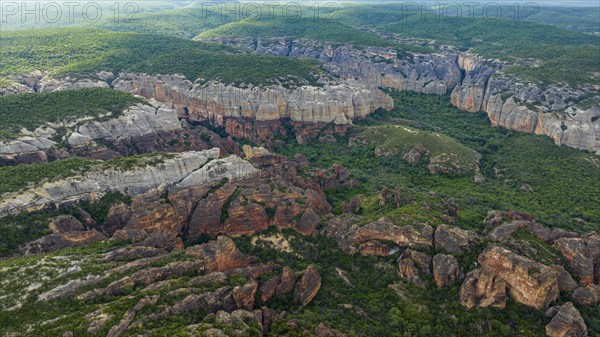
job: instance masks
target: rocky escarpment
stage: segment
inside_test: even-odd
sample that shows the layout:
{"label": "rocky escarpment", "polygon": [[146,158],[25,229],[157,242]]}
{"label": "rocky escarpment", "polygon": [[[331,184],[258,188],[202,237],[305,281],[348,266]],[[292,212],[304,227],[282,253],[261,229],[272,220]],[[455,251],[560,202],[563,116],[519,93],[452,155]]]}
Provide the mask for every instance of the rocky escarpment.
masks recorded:
{"label": "rocky escarpment", "polygon": [[[87,118],[42,126],[33,131],[21,132],[28,134],[16,140],[0,142],[0,164],[13,164],[46,161],[49,155],[58,151],[59,143],[63,142],[73,147],[91,147],[95,145],[95,141],[113,141],[136,138],[159,133],[166,133],[182,129],[175,110],[154,101],[147,104],[138,104],[123,111],[121,116],[113,118],[102,116],[107,121],[95,120],[94,115]],[[64,135],[59,135],[59,128]]]}
{"label": "rocky escarpment", "polygon": [[[467,74],[461,85],[454,88],[451,94],[451,103],[460,109],[475,112],[486,112],[493,126],[500,126],[517,131],[549,136],[557,144],[593,152],[600,153],[600,106],[597,100],[599,92],[591,87],[582,86],[577,88],[562,84],[554,85],[544,88],[532,83],[524,83],[513,77],[498,73],[499,65],[489,65],[483,60],[475,59],[473,68]],[[596,97],[596,103],[588,107],[576,103],[587,96]]]}
{"label": "rocky escarpment", "polygon": [[318,224],[331,212],[331,207],[325,198],[322,189],[322,184],[344,186],[345,181],[336,175],[325,174],[321,169],[303,179],[297,173],[301,163],[268,153],[258,154],[260,150],[245,151],[256,153],[249,161],[233,156],[219,159],[219,149],[207,151],[185,153],[166,159],[162,163],[128,170],[110,169],[102,171],[93,170],[82,176],[47,183],[22,193],[15,197],[7,196],[0,206],[4,215],[30,209],[45,208],[73,209],[78,201],[87,200],[94,201],[108,191],[119,191],[132,197],[129,203],[114,204],[109,210],[105,220],[95,222],[84,210],[76,209],[79,220],[69,217],[60,217],[50,220],[50,227],[60,229],[51,234],[30,243],[24,248],[26,253],[43,252],[113,238],[131,241],[135,247],[139,245],[170,249],[181,248],[184,242],[191,243],[206,237],[216,237],[223,233],[231,236],[250,235],[266,230],[270,226],[293,229],[305,235],[315,235]]}
{"label": "rocky escarpment", "polygon": [[[93,169],[83,175],[45,183],[38,187],[32,189],[2,196],[0,204],[0,216],[17,213],[26,210],[38,209],[52,206],[56,207],[62,204],[76,203],[82,200],[94,200],[109,191],[119,191],[134,196],[170,184],[177,183],[187,178],[210,160],[218,158],[220,151],[216,149],[198,152],[189,152],[176,155],[172,158],[166,158],[163,162],[156,165],[143,166],[127,170],[116,168],[103,169],[103,167]],[[232,161],[234,157],[223,161]]]}
{"label": "rocky escarpment", "polygon": [[322,83],[324,87],[304,86],[295,88],[238,86],[202,81],[195,83],[179,75],[152,76],[141,74],[102,74],[94,79],[56,79],[38,74],[16,78],[14,84],[2,94],[18,93],[28,90],[39,92],[88,87],[105,87],[111,85],[118,89],[174,104],[180,116],[192,120],[208,121],[212,124],[224,127],[230,135],[263,142],[277,135],[289,134],[292,129],[301,143],[330,123],[334,125],[328,132],[343,132],[353,119],[363,117],[379,108],[390,109],[394,104],[378,87],[440,95],[450,94],[450,102],[459,109],[475,112],[485,112],[493,125],[523,132],[549,136],[558,144],[600,154],[600,95],[597,87],[585,84],[576,87],[564,84],[541,85],[506,75],[503,71],[509,64],[496,60],[485,60],[474,55],[456,52],[453,48],[443,48],[432,54],[398,53],[391,48],[371,47],[360,49],[347,45],[336,47],[324,42],[301,39],[291,41],[277,37],[261,39],[233,38],[215,39],[216,42],[245,46],[261,54],[282,56],[315,58],[324,62],[323,68],[340,79],[337,83]]}
{"label": "rocky escarpment", "polygon": [[[538,310],[546,309],[563,298],[570,298],[579,305],[594,307],[600,300],[600,288],[596,277],[600,247],[597,233],[593,232],[582,235],[558,229],[552,229],[539,224],[533,216],[523,212],[490,212],[485,220],[483,232],[479,233],[447,225],[439,225],[434,229],[424,223],[418,231],[414,226],[395,225],[389,218],[363,225],[360,216],[348,214],[332,218],[323,233],[335,239],[342,250],[350,254],[389,256],[401,251],[397,261],[400,278],[421,287],[432,285],[439,287],[459,286],[458,301],[467,309],[492,307],[505,308],[509,298],[517,302]],[[582,331],[588,331],[576,307],[566,305],[562,315],[554,317],[546,329],[549,335],[566,336],[573,330],[576,336],[583,336]],[[470,256],[472,251],[477,253],[477,263],[470,262],[471,270],[465,270],[465,256]]]}
{"label": "rocky escarpment", "polygon": [[191,121],[208,121],[211,125],[223,127],[227,133],[235,137],[264,142],[278,135],[287,135],[293,130],[298,140],[302,142],[305,136],[312,135],[328,125],[333,124],[333,131],[344,131],[354,119],[364,117],[380,108],[389,109],[393,107],[392,99],[376,87],[351,81],[343,81],[338,84],[325,84],[321,87],[309,86],[286,88],[282,86],[258,87],[251,86],[243,87],[214,82],[202,83],[195,83],[180,75],[151,76],[140,74],[122,74],[111,83],[115,89],[170,103],[176,107],[180,116]]}
{"label": "rocky escarpment", "polygon": [[325,63],[325,69],[337,76],[356,80],[368,84],[400,90],[442,95],[450,93],[452,104],[463,111],[485,112],[494,126],[500,126],[517,131],[549,136],[558,144],[600,154],[600,94],[597,87],[583,84],[577,87],[561,84],[555,84],[544,87],[505,75],[501,71],[509,64],[495,60],[485,60],[470,54],[459,53],[451,49],[442,49],[434,54],[399,54],[391,48],[372,48],[357,49],[347,46],[336,47],[324,42],[301,39],[290,41],[276,38],[253,41],[243,38],[238,39],[226,38],[215,40],[223,43],[241,45],[255,50],[259,53],[283,56],[317,58]]}
{"label": "rocky escarpment", "polygon": [[180,121],[176,110],[169,105],[151,100],[131,107],[118,114],[108,114],[88,117],[43,125],[32,131],[22,130],[22,136],[15,140],[4,141],[0,140],[0,166],[34,163],[64,158],[74,155],[104,160],[137,154],[156,152],[179,152],[209,149],[213,146],[219,148],[222,154],[239,152],[232,140],[223,139],[203,126],[192,127]]}
{"label": "rocky escarpment", "polygon": [[[95,265],[94,269],[87,277],[70,272],[60,275],[56,282],[42,276],[44,272],[30,274],[18,283],[29,289],[23,294],[6,296],[0,306],[1,310],[15,310],[24,302],[35,305],[41,305],[70,298],[95,304],[85,308],[84,331],[90,335],[104,331],[103,335],[116,337],[124,335],[144,325],[150,331],[149,323],[178,315],[192,315],[198,317],[192,322],[202,323],[187,326],[185,331],[204,336],[225,336],[225,332],[233,335],[245,333],[255,336],[261,336],[269,332],[272,323],[286,318],[286,312],[278,313],[269,307],[275,298],[288,295],[294,296],[293,306],[308,306],[320,289],[321,277],[316,265],[311,265],[304,270],[293,270],[270,261],[260,263],[258,257],[243,254],[230,237],[220,236],[214,240],[172,252],[145,246],[129,246],[114,248],[104,253],[76,257],[59,255],[60,259],[76,265]],[[286,274],[293,274],[293,279],[270,298],[259,301],[259,288],[263,289],[267,282],[264,276],[275,275],[283,279]],[[47,271],[58,271],[46,259],[36,262]],[[132,301],[123,301],[132,298],[131,290],[140,295]],[[15,281],[19,276],[11,276],[10,281]],[[68,330],[61,327],[61,333]]]}

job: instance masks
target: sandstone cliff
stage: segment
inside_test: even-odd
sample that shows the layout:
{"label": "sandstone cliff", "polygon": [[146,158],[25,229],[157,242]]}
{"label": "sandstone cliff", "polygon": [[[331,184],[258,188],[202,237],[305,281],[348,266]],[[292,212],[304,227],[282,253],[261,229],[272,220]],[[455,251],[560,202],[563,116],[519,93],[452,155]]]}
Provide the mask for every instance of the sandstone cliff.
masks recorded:
{"label": "sandstone cliff", "polygon": [[304,86],[293,88],[286,88],[282,86],[258,87],[238,87],[217,82],[195,83],[180,75],[162,75],[152,76],[141,74],[122,74],[111,83],[115,89],[173,104],[177,109],[180,117],[193,121],[208,121],[211,125],[224,127],[227,133],[235,137],[261,141],[266,141],[274,136],[289,133],[283,121],[289,120],[298,134],[302,128],[317,131],[329,124],[344,130],[354,119],[364,117],[380,108],[389,109],[393,107],[393,100],[375,86],[362,84],[352,81],[342,81],[338,84],[334,83],[326,84],[322,87]]}
{"label": "sandstone cliff", "polygon": [[[113,118],[109,116],[90,116],[74,120],[67,120],[49,125],[41,125],[35,130],[23,131],[24,136],[12,141],[0,141],[0,165],[6,165],[47,161],[49,156],[53,156],[55,152],[59,152],[59,143],[64,143],[73,147],[72,151],[76,152],[81,149],[89,150],[98,146],[97,142],[105,142],[116,143],[163,133],[172,133],[182,129],[176,111],[161,103],[152,100],[144,104],[138,104],[127,109]],[[56,130],[65,130],[63,135]]]}
{"label": "sandstone cliff", "polygon": [[137,195],[158,187],[176,183],[188,177],[211,159],[217,159],[220,152],[217,148],[207,151],[182,153],[170,158],[165,159],[162,163],[152,166],[135,167],[130,170],[124,170],[117,168],[111,168],[104,170],[101,166],[82,175],[61,180],[48,182],[32,189],[3,196],[0,202],[0,216],[17,213],[24,210],[30,210],[70,203],[76,203],[83,200],[93,200],[110,191],[118,191],[132,195]]}
{"label": "sandstone cliff", "polygon": [[[600,154],[600,94],[597,88],[585,84],[575,87],[563,84],[553,84],[546,87],[504,75],[501,70],[510,64],[494,60],[485,60],[475,55],[457,52],[452,49],[440,49],[436,54],[399,54],[391,48],[375,48],[356,49],[351,46],[335,47],[325,42],[300,39],[290,42],[275,38],[264,38],[254,42],[244,38],[236,39],[215,39],[216,42],[240,45],[253,49],[258,53],[281,56],[317,58],[325,63],[324,67],[332,74],[341,78],[356,80],[363,83],[400,90],[442,95],[450,94],[450,102],[459,109],[474,112],[486,112],[493,126],[499,126],[518,131],[549,136],[555,143]],[[591,104],[579,104],[587,97]]]}

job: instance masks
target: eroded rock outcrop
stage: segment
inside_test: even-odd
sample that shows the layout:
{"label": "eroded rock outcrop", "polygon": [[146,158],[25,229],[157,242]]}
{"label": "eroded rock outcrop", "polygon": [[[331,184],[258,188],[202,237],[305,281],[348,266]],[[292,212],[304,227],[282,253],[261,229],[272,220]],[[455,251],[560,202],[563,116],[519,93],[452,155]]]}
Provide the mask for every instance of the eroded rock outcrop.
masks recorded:
{"label": "eroded rock outcrop", "polygon": [[154,165],[143,164],[128,171],[117,168],[102,170],[102,166],[96,170],[92,169],[83,175],[45,183],[40,186],[21,193],[9,194],[0,201],[0,216],[17,213],[25,209],[29,210],[38,209],[50,205],[58,205],[66,203],[74,203],[84,200],[92,200],[109,191],[118,191],[134,196],[165,185],[181,181],[202,166],[210,159],[215,159],[219,157],[219,149],[205,151],[184,153],[165,158],[162,163]]}
{"label": "eroded rock outcrop", "polygon": [[476,233],[456,227],[445,225],[436,226],[434,237],[435,249],[442,250],[448,253],[455,253],[453,254],[464,253],[470,251],[470,245],[477,241],[478,237]]}
{"label": "eroded rock outcrop", "polygon": [[304,306],[308,305],[317,294],[320,289],[321,285],[321,277],[315,265],[310,265],[304,272],[302,276],[298,281],[295,288],[294,293],[294,299],[299,302]]}
{"label": "eroded rock outcrop", "polygon": [[436,284],[439,289],[444,286],[451,285],[458,281],[462,276],[462,272],[459,265],[457,260],[454,256],[440,253],[435,255],[432,260],[432,266],[433,276]]}
{"label": "eroded rock outcrop", "polygon": [[180,117],[193,121],[207,121],[213,125],[224,127],[228,134],[238,138],[245,138],[255,141],[267,141],[275,136],[288,133],[284,125],[284,120],[289,120],[300,140],[305,136],[310,136],[311,132],[304,133],[308,130],[319,130],[327,124],[332,123],[337,126],[337,130],[344,130],[354,119],[366,116],[379,108],[389,109],[394,106],[392,99],[376,87],[356,82],[348,81],[341,84],[327,84],[323,87],[304,86],[293,88],[286,88],[282,86],[258,87],[238,87],[217,82],[194,83],[180,75],[161,75],[153,76],[138,74],[122,74],[111,83],[116,89],[173,104],[178,110]]}
{"label": "eroded rock outcrop", "polygon": [[580,283],[585,286],[594,283],[595,273],[598,274],[598,263],[600,260],[600,236],[596,232],[592,232],[579,237],[574,237],[560,238],[554,242],[555,247],[560,251],[567,261],[570,268],[579,279]]}
{"label": "eroded rock outcrop", "polygon": [[206,270],[223,272],[233,268],[243,267],[248,265],[254,260],[249,256],[245,255],[240,252],[233,241],[229,238],[225,236],[219,236],[216,240],[200,245],[190,247],[186,249],[186,255],[195,258],[204,260],[206,264]]}
{"label": "eroded rock outcrop", "polygon": [[478,260],[484,270],[494,275],[497,275],[509,285],[509,292],[512,298],[521,303],[536,309],[544,309],[552,302],[558,298],[559,290],[556,274],[553,269],[540,263],[514,253],[507,249],[497,246],[490,246],[479,255]]}
{"label": "eroded rock outcrop", "polygon": [[561,306],[550,322],[545,328],[546,334],[551,337],[583,337],[587,335],[587,327],[580,313],[570,301]]}
{"label": "eroded rock outcrop", "polygon": [[400,254],[398,261],[399,273],[402,278],[420,286],[425,286],[426,284],[422,278],[422,275],[431,275],[432,261],[431,256],[425,253],[416,251],[409,248]]}
{"label": "eroded rock outcrop", "polygon": [[451,103],[461,110],[487,113],[493,125],[524,132],[550,136],[555,143],[600,154],[600,106],[597,102],[590,107],[582,107],[576,103],[586,96],[598,96],[598,89],[590,85],[581,85],[576,88],[562,84],[553,84],[543,88],[535,84],[502,74],[501,70],[510,64],[496,60],[486,60],[473,54],[457,52],[451,49],[442,49],[433,54],[399,54],[391,48],[375,47],[360,49],[348,45],[336,47],[326,42],[298,39],[284,44],[277,38],[265,38],[254,41],[245,38],[233,39],[229,38],[215,41],[245,46],[259,53],[282,56],[317,58],[325,63],[324,68],[334,75],[343,78],[352,78],[364,83],[401,90],[441,95],[450,93]]}
{"label": "eroded rock outcrop", "polygon": [[506,282],[498,275],[496,275],[483,269],[475,269],[467,274],[459,290],[459,302],[468,309],[475,308],[495,307],[500,308],[505,308],[507,299],[506,292]]}
{"label": "eroded rock outcrop", "polygon": [[[334,238],[345,252],[350,254],[354,254],[360,251],[360,245],[367,242],[371,246],[375,244],[379,241],[389,241],[399,247],[412,248],[433,248],[433,228],[428,225],[422,225],[420,229],[410,225],[402,226],[396,226],[389,218],[383,218],[375,222],[360,226],[356,225],[360,218],[353,215],[345,215],[330,220],[325,230],[326,235]],[[382,252],[382,249],[371,250],[378,255]],[[363,246],[363,252],[370,251]]]}

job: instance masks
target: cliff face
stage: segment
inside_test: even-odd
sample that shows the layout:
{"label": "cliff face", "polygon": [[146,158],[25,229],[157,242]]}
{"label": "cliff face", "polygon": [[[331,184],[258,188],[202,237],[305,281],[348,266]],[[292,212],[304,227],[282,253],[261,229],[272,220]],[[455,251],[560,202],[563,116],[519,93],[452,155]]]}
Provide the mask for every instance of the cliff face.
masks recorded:
{"label": "cliff face", "polygon": [[[94,116],[47,125],[43,125],[32,131],[27,131],[27,135],[11,141],[0,141],[0,166],[5,165],[46,161],[53,151],[57,151],[58,142],[64,141],[75,148],[84,146],[93,147],[96,141],[104,141],[115,142],[127,139],[141,138],[145,136],[178,131],[182,129],[176,111],[161,103],[154,101],[150,101],[146,104],[138,104],[127,109],[120,116],[113,118],[104,117],[99,120],[94,120]],[[58,129],[67,130],[62,140],[59,134]]]}
{"label": "cliff face", "polygon": [[104,170],[94,169],[81,176],[45,183],[40,186],[21,193],[15,193],[3,196],[0,206],[0,216],[17,213],[24,210],[29,210],[78,202],[84,200],[93,200],[110,191],[119,191],[132,195],[137,195],[162,186],[179,182],[201,167],[210,159],[215,159],[219,157],[219,148],[206,151],[183,153],[172,158],[166,159],[160,164],[134,168],[130,170],[122,170],[117,168]]}
{"label": "cliff face", "polygon": [[466,76],[461,85],[454,88],[451,94],[451,101],[453,105],[463,110],[473,112],[486,112],[493,126],[500,126],[521,132],[550,136],[556,144],[584,150],[600,154],[600,106],[596,104],[585,109],[574,103],[580,100],[587,95],[598,95],[598,91],[588,88],[576,89],[566,85],[556,85],[545,88],[541,88],[534,84],[523,83],[498,73],[497,67],[485,65],[483,61],[475,59],[471,70],[466,72]]}
{"label": "cliff face", "polygon": [[380,108],[389,109],[393,108],[393,99],[372,85],[359,84],[355,81],[344,81],[340,84],[326,84],[322,87],[306,86],[294,88],[285,88],[281,86],[273,86],[265,88],[255,87],[240,87],[216,82],[194,83],[180,75],[151,76],[138,74],[122,74],[111,83],[115,89],[173,104],[181,117],[193,121],[206,121],[213,125],[224,127],[227,132],[233,136],[262,141],[268,140],[274,136],[287,133],[283,120],[291,121],[291,126],[300,133],[300,129],[319,130],[329,123],[341,129],[351,124],[354,119],[364,117]]}
{"label": "cliff face", "polygon": [[318,58],[325,63],[325,67],[330,73],[345,79],[353,79],[362,83],[391,88],[398,90],[443,95],[450,93],[451,103],[459,109],[472,112],[486,112],[493,126],[499,126],[518,131],[549,136],[558,144],[600,154],[600,107],[596,102],[590,106],[578,106],[577,102],[586,97],[600,96],[597,88],[585,85],[575,88],[563,84],[541,88],[535,84],[519,81],[502,74],[502,69],[509,64],[498,61],[483,60],[479,57],[450,50],[442,50],[438,53],[429,55],[400,55],[390,48],[366,48],[362,51],[349,46],[333,47],[327,43],[300,39],[292,42],[286,42],[279,39],[265,39],[254,42],[243,39],[221,39],[216,42],[240,45],[253,49],[259,53],[282,56]]}
{"label": "cliff face", "polygon": [[436,54],[400,54],[390,48],[370,47],[358,50],[350,46],[335,47],[327,43],[302,39],[290,42],[279,38],[257,40],[228,38],[215,41],[250,48],[261,54],[282,56],[315,58],[324,62],[323,68],[340,80],[336,83],[324,84],[323,87],[305,86],[294,88],[271,86],[264,88],[227,85],[218,82],[196,83],[180,75],[159,75],[98,73],[95,79],[53,79],[40,73],[14,78],[15,85],[0,91],[0,95],[31,91],[40,92],[89,87],[105,87],[110,86],[175,106],[180,117],[195,121],[207,121],[216,126],[224,127],[229,135],[264,142],[278,135],[286,135],[293,129],[299,142],[303,142],[330,124],[329,132],[344,132],[353,119],[364,117],[379,108],[388,109],[393,108],[393,100],[378,87],[440,95],[450,94],[450,102],[459,109],[472,112],[485,112],[493,125],[523,132],[549,136],[557,144],[600,154],[600,95],[597,87],[587,85],[573,86],[557,84],[542,88],[534,83],[527,83],[505,75],[501,71],[509,64],[495,60],[484,60],[476,56],[457,52],[449,48],[441,49]]}

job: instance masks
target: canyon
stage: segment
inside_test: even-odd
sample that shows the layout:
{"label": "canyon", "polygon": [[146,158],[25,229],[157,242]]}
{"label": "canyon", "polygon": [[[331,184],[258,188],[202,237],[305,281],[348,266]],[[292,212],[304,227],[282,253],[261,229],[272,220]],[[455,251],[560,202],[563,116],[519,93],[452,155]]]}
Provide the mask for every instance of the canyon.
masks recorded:
{"label": "canyon", "polygon": [[[293,134],[299,143],[305,143],[316,135],[325,132],[342,133],[357,119],[362,118],[379,109],[389,110],[393,108],[393,100],[381,88],[448,96],[452,105],[467,112],[482,112],[487,114],[492,125],[522,132],[548,136],[557,144],[600,154],[600,107],[597,103],[598,91],[594,86],[584,84],[574,87],[564,84],[541,85],[511,77],[502,72],[511,64],[442,48],[434,54],[398,53],[394,49],[379,47],[358,48],[347,45],[336,47],[325,42],[302,39],[286,41],[276,38],[259,39],[256,43],[244,38],[224,38],[210,41],[250,48],[259,54],[318,59],[323,62],[323,68],[335,78],[322,77],[319,84],[296,87],[277,85],[261,87],[250,84],[227,84],[199,79],[189,79],[182,75],[154,75],[135,73],[99,73],[91,78],[55,78],[41,73],[13,78],[22,89],[16,92],[49,92],[57,90],[92,87],[109,87],[160,102],[163,116],[157,114],[158,126],[162,125],[166,109],[175,109],[179,118],[194,122],[206,122],[213,126],[222,127],[231,136],[268,144],[277,136]],[[31,146],[44,148],[52,144],[25,138],[18,142],[0,145],[3,155],[32,152]],[[85,136],[72,139],[75,142],[88,140]],[[96,131],[96,136],[107,136],[105,132]],[[580,104],[584,100],[591,100],[592,104]]]}

